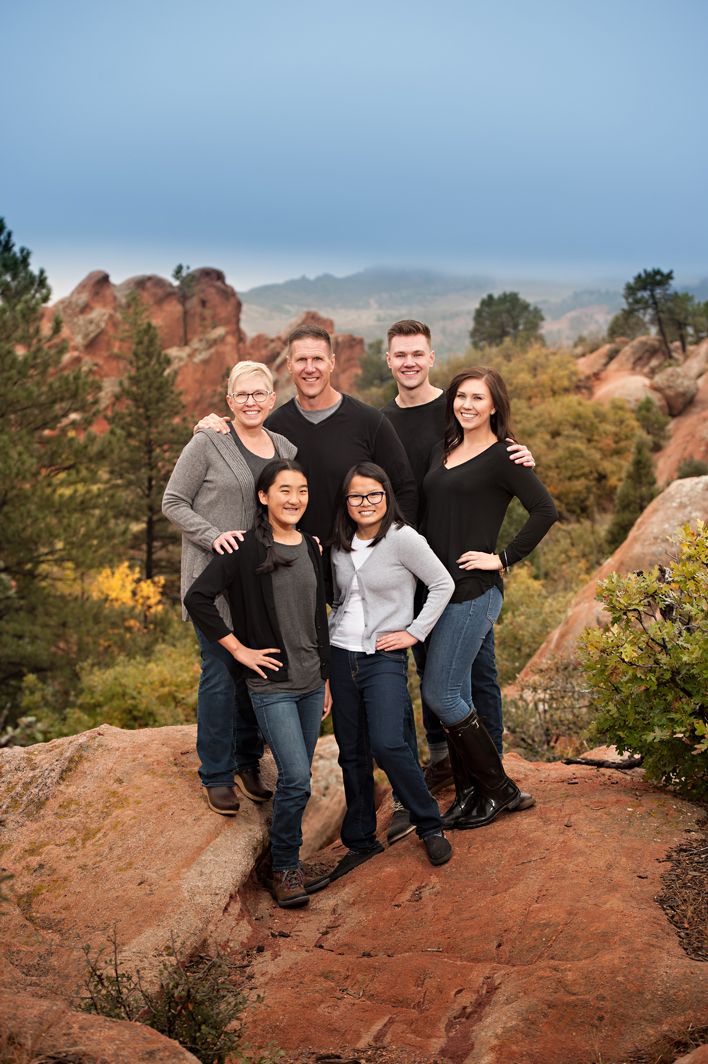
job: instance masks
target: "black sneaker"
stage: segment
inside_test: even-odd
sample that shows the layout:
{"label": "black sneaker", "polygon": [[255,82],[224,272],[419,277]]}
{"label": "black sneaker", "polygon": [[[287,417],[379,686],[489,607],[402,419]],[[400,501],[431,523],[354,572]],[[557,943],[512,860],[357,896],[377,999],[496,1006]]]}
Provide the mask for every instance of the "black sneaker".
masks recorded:
{"label": "black sneaker", "polygon": [[385,847],[377,840],[376,845],[367,850],[363,851],[349,850],[329,874],[329,881],[333,882],[345,875],[361,864],[367,861],[372,857],[383,852]]}
{"label": "black sneaker", "polygon": [[428,859],[433,866],[441,865],[449,861],[452,855],[452,848],[442,831],[425,837],[422,841],[425,847]]}
{"label": "black sneaker", "polygon": [[451,761],[449,756],[446,756],[436,763],[430,763],[424,767],[423,772],[424,779],[429,791],[432,795],[454,783]]}
{"label": "black sneaker", "polygon": [[410,814],[400,803],[394,802],[393,813],[387,833],[387,842],[390,845],[400,840],[414,830],[414,826],[410,819]]}
{"label": "black sneaker", "polygon": [[313,874],[306,869],[302,862],[299,862],[299,867],[303,874],[303,883],[305,891],[308,895],[313,894],[327,887],[330,882],[330,873],[319,874]]}

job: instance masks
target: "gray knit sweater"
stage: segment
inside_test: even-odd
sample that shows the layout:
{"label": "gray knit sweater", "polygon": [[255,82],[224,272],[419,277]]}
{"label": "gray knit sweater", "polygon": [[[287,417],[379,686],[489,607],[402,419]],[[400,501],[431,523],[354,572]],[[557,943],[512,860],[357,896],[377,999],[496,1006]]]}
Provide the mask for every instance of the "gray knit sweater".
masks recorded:
{"label": "gray knit sweater", "polygon": [[[167,485],[163,499],[162,512],[182,533],[181,580],[181,598],[214,555],[212,549],[213,542],[223,531],[248,530],[253,526],[256,509],[254,479],[248,466],[232,437],[207,429],[196,434],[183,449]],[[285,437],[265,429],[275,445],[275,457],[294,458],[297,450]],[[230,613],[225,598],[219,595],[216,604],[223,621],[231,627]],[[183,607],[182,617],[185,621],[189,617]]]}
{"label": "gray knit sweater", "polygon": [[[364,610],[365,626],[362,643],[366,653],[374,653],[377,637],[388,632],[406,630],[421,642],[427,637],[445,608],[454,589],[454,582],[444,566],[432,551],[425,539],[410,526],[392,526],[382,541],[367,550],[371,553],[356,572]],[[330,641],[336,645],[338,619],[346,605],[355,571],[350,552],[333,549],[332,556],[334,599],[330,620]],[[428,597],[420,613],[414,619],[414,598],[417,577],[428,587]]]}

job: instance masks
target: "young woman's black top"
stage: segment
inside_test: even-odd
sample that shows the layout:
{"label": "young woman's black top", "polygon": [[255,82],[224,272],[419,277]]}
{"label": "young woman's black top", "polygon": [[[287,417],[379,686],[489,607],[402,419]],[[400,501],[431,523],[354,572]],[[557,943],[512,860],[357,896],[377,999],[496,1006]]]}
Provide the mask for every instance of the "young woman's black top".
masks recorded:
{"label": "young woman's black top", "polygon": [[494,585],[504,592],[499,571],[462,570],[456,561],[465,551],[475,550],[487,553],[498,553],[497,540],[508,506],[513,497],[518,497],[529,514],[527,521],[509,544],[500,544],[510,565],[524,558],[540,541],[558,517],[552,498],[533,471],[509,461],[505,443],[497,442],[475,457],[448,470],[442,464],[442,443],[434,449],[429,470],[423,482],[424,510],[422,530],[431,547],[456,581],[451,603],[477,598]]}
{"label": "young woman's black top", "polygon": [[[231,633],[213,604],[220,593],[225,593],[230,608],[234,633],[240,642],[253,649],[280,648],[281,653],[277,655],[283,666],[279,671],[267,674],[273,682],[288,681],[288,664],[277,616],[271,574],[258,574],[255,570],[265,560],[265,550],[252,531],[248,531],[237,551],[230,554],[216,555],[190,587],[184,598],[184,604],[190,616],[209,640],[215,642]],[[315,623],[322,679],[328,676],[329,644],[322,563],[318,545],[312,537],[303,532],[317,581]],[[243,666],[244,675],[252,672]]]}

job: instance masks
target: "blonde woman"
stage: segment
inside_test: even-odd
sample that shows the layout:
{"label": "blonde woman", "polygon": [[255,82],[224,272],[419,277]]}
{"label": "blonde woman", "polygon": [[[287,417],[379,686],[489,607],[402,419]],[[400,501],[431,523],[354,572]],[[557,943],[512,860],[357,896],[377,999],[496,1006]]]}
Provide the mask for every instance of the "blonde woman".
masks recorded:
{"label": "blonde woman", "polygon": [[[226,399],[232,416],[227,436],[207,429],[197,433],[183,450],[168,483],[163,500],[163,513],[182,533],[181,598],[215,555],[233,552],[243,531],[252,528],[256,512],[255,484],[265,466],[275,458],[294,459],[297,449],[284,437],[265,428],[263,423],[275,404],[272,374],[264,364],[243,360],[231,370]],[[201,654],[201,671],[197,702],[197,751],[200,762],[199,773],[211,810],[222,815],[235,815],[240,805],[233,784],[253,801],[267,801],[273,794],[262,784],[258,767],[264,748],[247,689],[233,657],[217,642],[211,642],[195,623]],[[215,604],[224,622],[231,627],[230,609],[224,597],[220,595]],[[189,619],[183,607],[183,619]]]}

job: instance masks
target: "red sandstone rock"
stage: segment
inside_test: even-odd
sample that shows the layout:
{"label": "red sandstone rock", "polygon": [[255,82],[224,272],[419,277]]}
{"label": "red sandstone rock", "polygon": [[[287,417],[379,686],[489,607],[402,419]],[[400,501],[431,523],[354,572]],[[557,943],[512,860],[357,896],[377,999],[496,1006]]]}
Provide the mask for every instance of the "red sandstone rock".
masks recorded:
{"label": "red sandstone rock", "polygon": [[226,283],[223,272],[212,268],[193,269],[182,288],[163,278],[152,275],[136,276],[114,286],[108,274],[99,270],[88,275],[69,295],[44,311],[47,328],[57,312],[63,320],[62,337],[68,346],[64,366],[88,365],[103,383],[102,404],[108,406],[126,369],[121,341],[121,310],[131,295],[138,296],[150,321],[155,325],[177,375],[177,383],[183,394],[187,415],[197,418],[212,409],[223,410],[228,372],[238,360],[251,359],[267,364],[273,372],[280,402],[294,394],[285,365],[285,336],[295,324],[319,324],[332,334],[337,360],[333,381],[335,387],[348,392],[357,376],[365,349],[363,338],[334,332],[334,322],[310,310],[274,339],[261,334],[247,341],[240,325],[241,303],[234,289]]}
{"label": "red sandstone rock", "polygon": [[667,361],[667,354],[660,337],[652,336],[642,336],[632,341],[624,347],[612,362],[612,371],[618,373],[637,373],[650,375],[662,368]]}
{"label": "red sandstone rock", "polygon": [[662,395],[654,389],[649,378],[643,375],[630,373],[622,374],[616,373],[610,376],[600,378],[593,392],[593,398],[599,402],[608,402],[614,399],[624,399],[632,408],[636,408],[642,400],[649,397],[664,414],[669,410],[666,401]]}
{"label": "red sandstone rock", "polygon": [[708,371],[708,338],[692,349],[682,368],[685,373],[695,379],[699,378]]}
{"label": "red sandstone rock", "polygon": [[660,484],[665,484],[675,477],[679,466],[684,459],[692,458],[702,461],[708,462],[708,371],[698,381],[698,390],[695,398],[688,408],[670,424],[670,440],[657,456],[656,475]]}
{"label": "red sandstone rock", "polygon": [[598,582],[614,572],[622,574],[667,562],[672,552],[672,542],[681,526],[701,519],[708,522],[708,476],[673,481],[646,509],[636,522],[625,541],[596,571],[592,578],[575,596],[562,622],[546,639],[519,675],[514,685],[515,689],[523,688],[525,679],[531,676],[542,662],[558,655],[571,655],[584,628],[605,622],[606,614],[595,596]]}
{"label": "red sandstone rock", "polygon": [[698,390],[698,386],[695,379],[687,374],[682,367],[669,367],[656,375],[652,382],[652,387],[664,397],[668,408],[668,413],[674,418],[685,410],[694,398]]}
{"label": "red sandstone rock", "polygon": [[59,1062],[63,1061],[90,1064],[189,1064],[198,1060],[176,1042],[139,1023],[115,1020],[72,1010],[60,999],[39,999],[32,994],[5,994],[0,1002],[0,1053],[10,1045],[15,1049],[2,1057],[3,1061]]}
{"label": "red sandstone rock", "polygon": [[[221,943],[223,913],[238,924],[238,904],[230,902],[267,845],[271,804],[257,805],[243,798],[237,818],[220,817],[209,811],[196,773],[195,728],[188,726],[126,731],[104,725],[87,733],[29,747],[0,750],[0,813],[5,833],[1,867],[15,876],[4,888],[12,900],[0,912],[3,927],[0,946],[0,988],[70,996],[82,981],[85,967],[82,946],[101,947],[114,925],[123,961],[129,970],[139,967],[148,980],[154,977],[173,938],[188,953],[204,940]],[[316,764],[314,789],[319,839],[332,839],[341,821],[341,805],[335,802],[328,822],[325,803],[317,802],[319,776],[331,787],[331,743],[326,743],[325,769],[320,773]],[[263,773],[272,781],[276,772],[268,757]]]}
{"label": "red sandstone rock", "polygon": [[594,351],[577,359],[576,364],[579,374],[583,377],[593,377],[599,375],[609,364],[614,359],[621,349],[620,345],[616,343],[607,343]]}
{"label": "red sandstone rock", "polygon": [[[503,817],[481,831],[449,832],[456,852],[447,866],[432,869],[415,834],[409,836],[311,899],[308,909],[289,913],[273,909],[268,899],[247,885],[240,896],[252,919],[248,945],[264,947],[254,958],[253,981],[265,999],[246,1013],[246,1036],[257,1049],[271,1042],[281,1047],[289,1064],[332,1058],[403,1064],[569,1064],[596,1060],[616,1064],[670,1032],[679,1034],[706,1021],[705,967],[684,955],[676,935],[657,902],[665,853],[695,829],[701,810],[615,771],[526,762],[515,754],[505,758],[507,771],[538,798],[538,806],[529,812]],[[379,814],[380,835],[385,832],[391,808],[389,799]],[[336,845],[330,851],[332,862],[342,854]]]}

